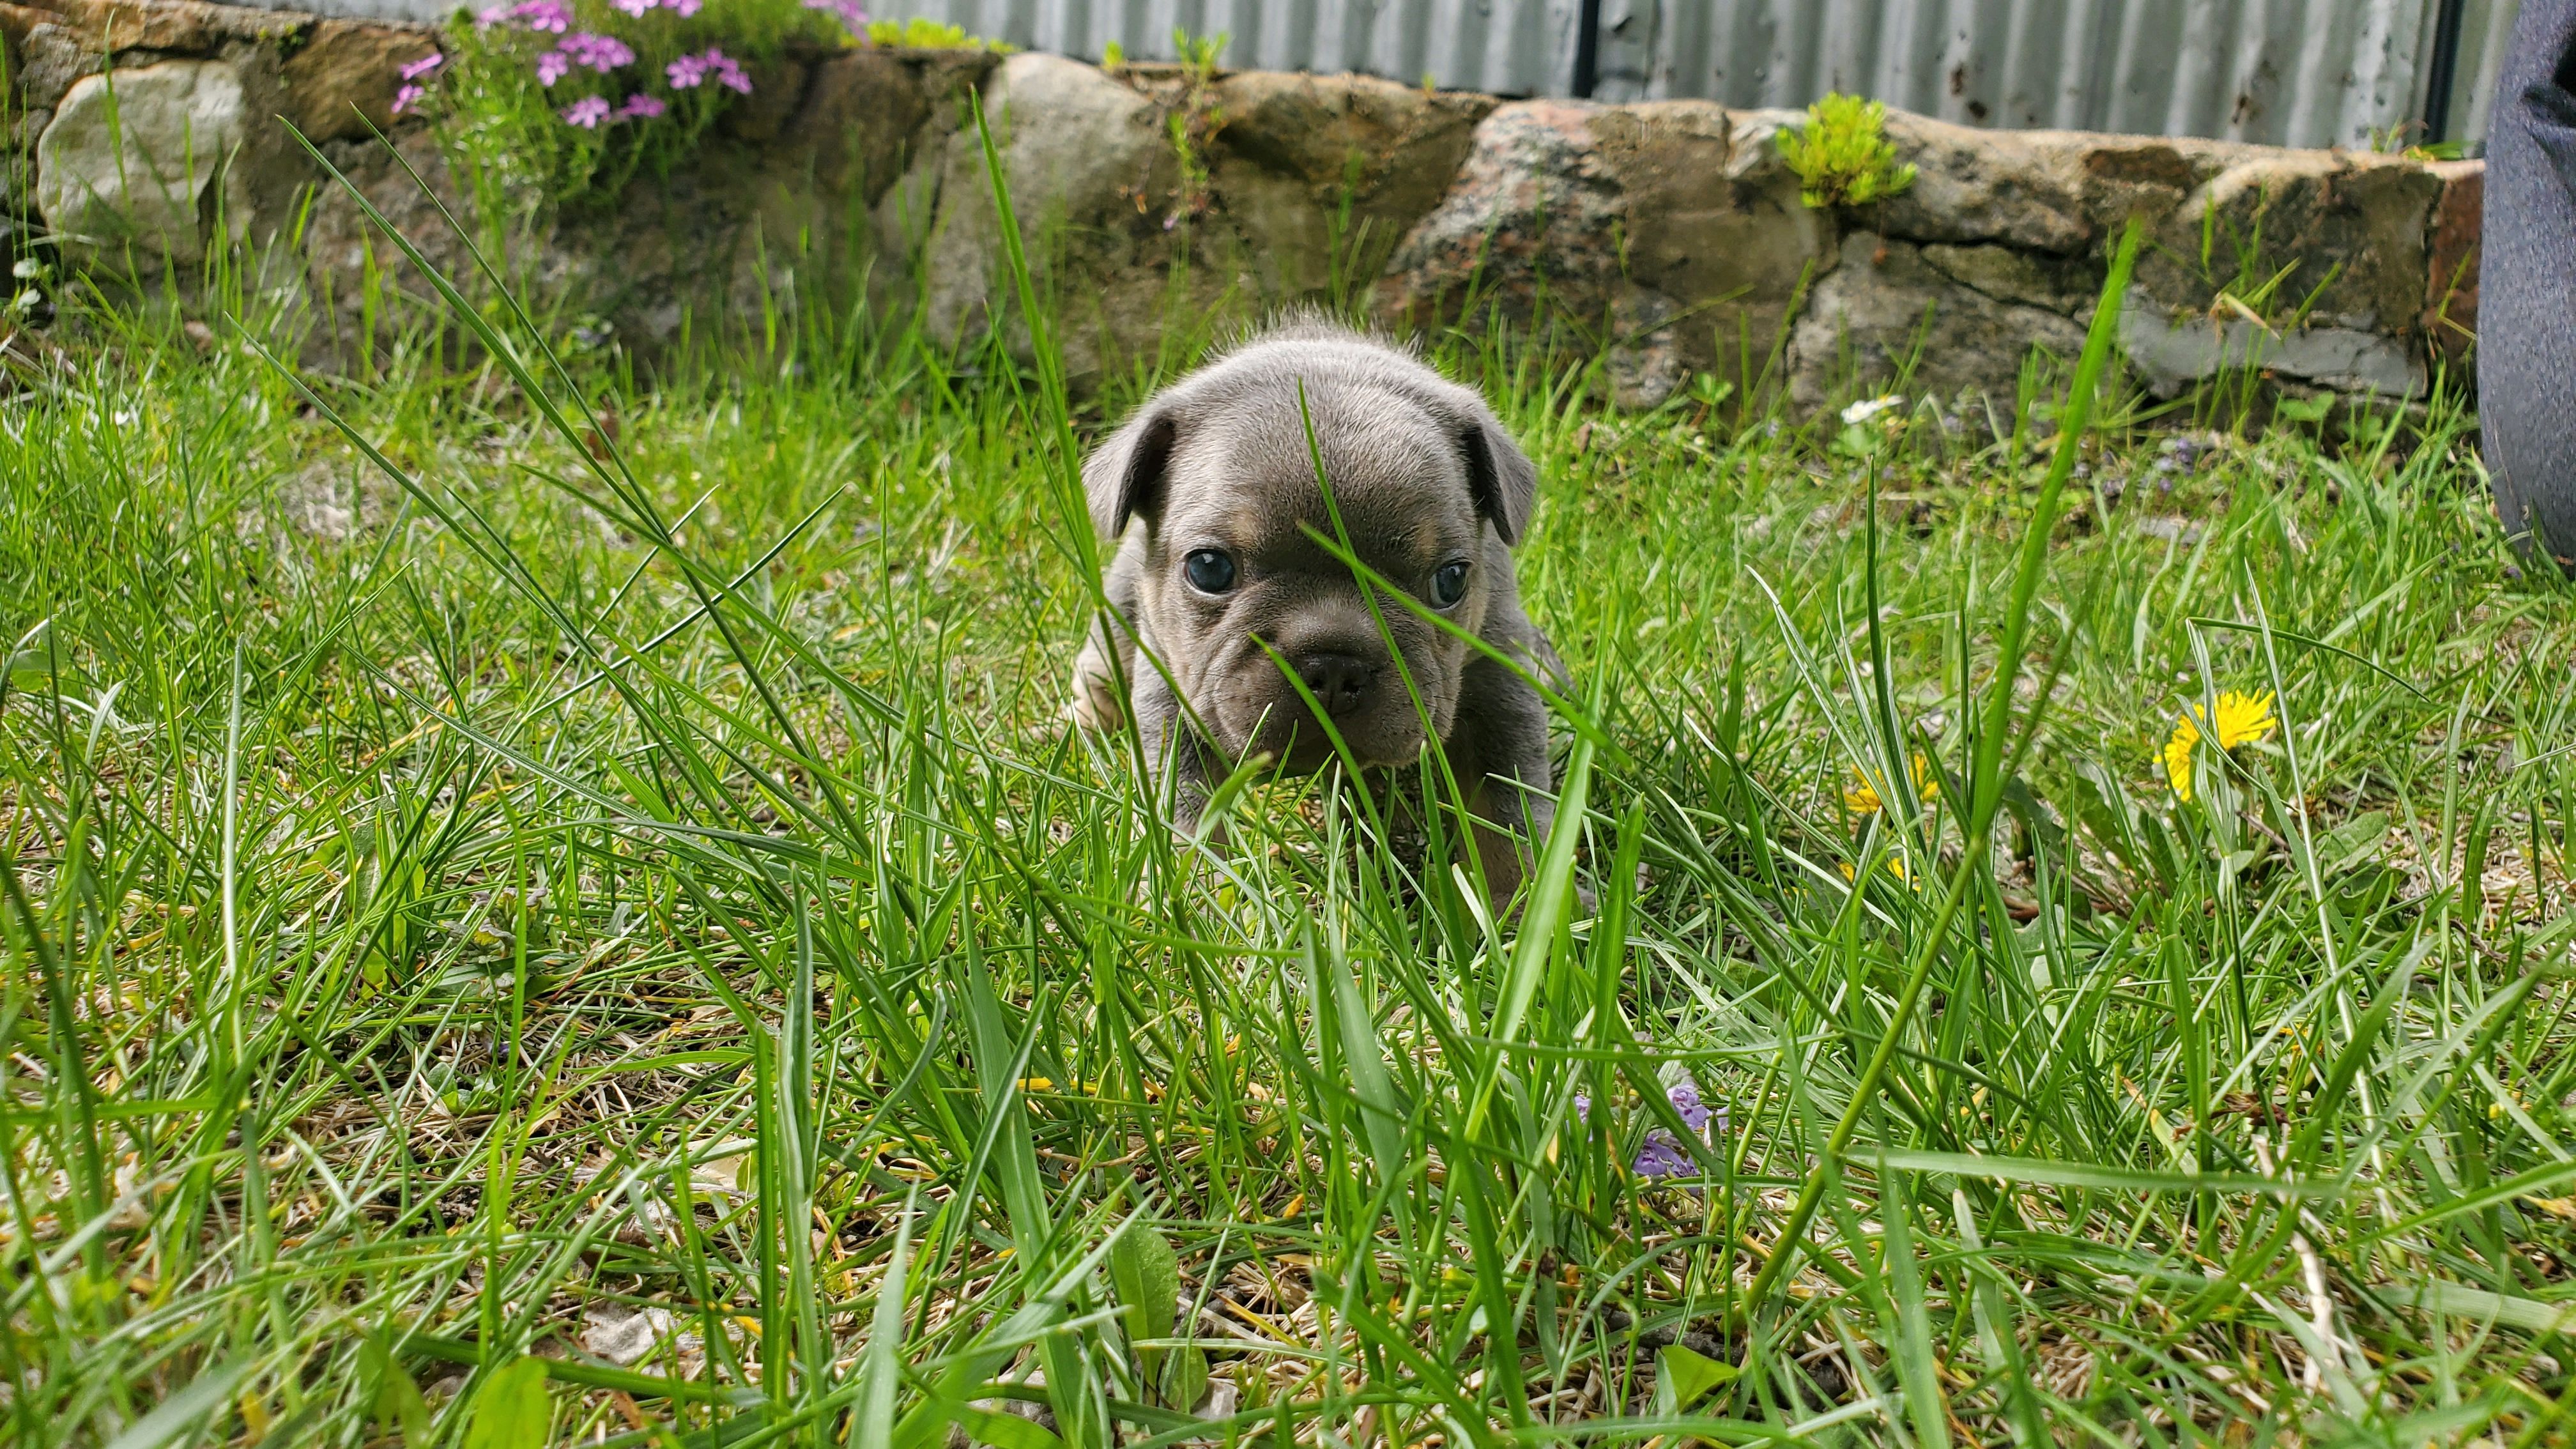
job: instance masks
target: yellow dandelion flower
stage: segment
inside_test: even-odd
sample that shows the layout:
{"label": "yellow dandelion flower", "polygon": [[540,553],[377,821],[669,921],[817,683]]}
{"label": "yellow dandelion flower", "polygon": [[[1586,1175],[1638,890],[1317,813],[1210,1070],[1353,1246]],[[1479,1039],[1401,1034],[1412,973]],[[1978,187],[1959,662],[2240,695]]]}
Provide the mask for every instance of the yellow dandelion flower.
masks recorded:
{"label": "yellow dandelion flower", "polygon": [[1843,798],[1847,811],[1854,816],[1863,817],[1876,813],[1882,808],[1882,800],[1865,775],[1855,768],[1852,782],[1845,785]]}
{"label": "yellow dandelion flower", "polygon": [[[1884,863],[1884,869],[1901,881],[1911,882],[1911,875],[1902,857],[1890,856]],[[1838,869],[1846,881],[1857,880],[1854,868],[1850,861],[1842,861],[1837,863]]]}
{"label": "yellow dandelion flower", "polygon": [[2272,711],[2273,697],[2269,692],[2255,697],[2231,691],[2222,694],[2217,703],[2217,741],[2221,749],[2231,749],[2240,744],[2262,740],[2276,731],[2277,723]]}
{"label": "yellow dandelion flower", "polygon": [[2163,761],[2172,790],[2180,800],[2187,803],[2193,798],[2192,747],[2200,738],[2200,732],[2189,716],[2181,718],[2163,750]]}
{"label": "yellow dandelion flower", "polygon": [[[2269,693],[2256,696],[2229,690],[2220,695],[2215,706],[2215,738],[2221,751],[2269,737],[2279,727],[2272,708],[2275,697]],[[2173,732],[2162,752],[2168,779],[2177,797],[2186,802],[2192,798],[2192,748],[2202,737],[2207,717],[2196,705],[2179,716]]]}
{"label": "yellow dandelion flower", "polygon": [[[1847,811],[1855,817],[1864,817],[1883,809],[1882,799],[1867,776],[1855,767],[1852,781],[1845,786],[1843,796]],[[1918,801],[1928,802],[1938,797],[1939,785],[1924,754],[1918,752],[1912,756],[1910,772]]]}

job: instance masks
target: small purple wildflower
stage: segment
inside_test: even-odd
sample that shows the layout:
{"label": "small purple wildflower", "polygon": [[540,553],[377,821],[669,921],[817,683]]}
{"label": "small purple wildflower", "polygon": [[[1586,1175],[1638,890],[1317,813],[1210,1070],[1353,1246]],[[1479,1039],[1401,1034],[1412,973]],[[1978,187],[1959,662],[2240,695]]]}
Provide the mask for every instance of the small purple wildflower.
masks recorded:
{"label": "small purple wildflower", "polygon": [[1573,1103],[1579,1120],[1588,1123],[1588,1112],[1592,1101],[1587,1094],[1578,1092],[1574,1094]]}
{"label": "small purple wildflower", "polygon": [[1668,1098],[1676,1113],[1693,1132],[1705,1134],[1710,1120],[1710,1111],[1703,1103],[1695,1080],[1686,1076],[1668,1090]]}
{"label": "small purple wildflower", "polygon": [[667,108],[664,102],[656,98],[639,92],[631,95],[615,114],[615,119],[651,119],[661,116]]}
{"label": "small purple wildflower", "polygon": [[560,52],[575,63],[603,73],[635,62],[635,52],[623,42],[612,36],[586,32],[569,33],[560,43]]}
{"label": "small purple wildflower", "polygon": [[1678,1139],[1666,1129],[1657,1128],[1649,1130],[1631,1167],[1636,1176],[1648,1180],[1696,1175],[1696,1165]]}
{"label": "small purple wildflower", "polygon": [[712,47],[700,55],[684,55],[666,66],[666,76],[674,89],[696,88],[711,77],[719,84],[743,94],[751,93],[752,84],[740,65],[717,48]]}
{"label": "small purple wildflower", "polygon": [[601,122],[610,118],[610,105],[604,97],[592,96],[577,101],[561,112],[561,118],[567,123],[585,129],[595,129]]}
{"label": "small purple wildflower", "polygon": [[612,4],[619,10],[630,16],[639,18],[657,6],[660,0],[611,0]]}
{"label": "small purple wildflower", "polygon": [[444,61],[443,53],[433,51],[427,55],[398,68],[398,76],[405,82],[414,82],[440,67]]}
{"label": "small purple wildflower", "polygon": [[[1699,1169],[1680,1139],[1668,1130],[1660,1127],[1648,1130],[1631,1170],[1644,1179],[1697,1175]],[[1686,1074],[1667,1089],[1668,1100],[1679,1119],[1705,1144],[1712,1140],[1712,1124],[1720,1135],[1727,1131],[1727,1113],[1723,1107],[1712,1110],[1703,1100],[1696,1080]]]}
{"label": "small purple wildflower", "polygon": [[682,19],[693,17],[702,9],[703,0],[668,0],[669,6]]}
{"label": "small purple wildflower", "polygon": [[530,30],[559,34],[569,30],[573,17],[570,6],[562,0],[517,0],[517,3],[495,5],[478,13],[475,18],[478,27],[487,29],[496,25],[516,23]]}
{"label": "small purple wildflower", "polygon": [[869,17],[857,0],[803,0],[805,8],[827,10],[833,13],[850,33],[864,36]]}
{"label": "small purple wildflower", "polygon": [[550,50],[537,56],[534,63],[536,75],[542,86],[553,87],[571,68],[573,60],[561,50]]}
{"label": "small purple wildflower", "polygon": [[405,84],[397,90],[391,108],[392,113],[398,115],[408,113],[426,94],[425,88],[416,84]]}

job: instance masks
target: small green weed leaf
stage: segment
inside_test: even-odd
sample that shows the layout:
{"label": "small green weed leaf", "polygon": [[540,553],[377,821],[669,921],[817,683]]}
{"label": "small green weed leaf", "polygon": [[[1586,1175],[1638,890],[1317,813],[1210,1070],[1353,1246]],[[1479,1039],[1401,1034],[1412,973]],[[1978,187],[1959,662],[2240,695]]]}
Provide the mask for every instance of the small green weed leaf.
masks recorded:
{"label": "small green weed leaf", "polygon": [[359,1353],[362,1382],[374,1384],[374,1412],[380,1427],[396,1434],[407,1444],[428,1444],[430,1427],[428,1406],[416,1383],[393,1356],[382,1337],[371,1334],[362,1341]]}
{"label": "small green weed leaf", "polygon": [[1735,1366],[1709,1357],[1676,1343],[1658,1350],[1658,1410],[1666,1416],[1684,1411],[1711,1392],[1734,1379],[1739,1372]]}
{"label": "small green weed leaf", "polygon": [[544,1360],[524,1355],[492,1374],[478,1394],[464,1441],[465,1449],[538,1449],[547,1442],[551,1419],[551,1405],[545,1390],[547,1372]]}
{"label": "small green weed leaf", "polygon": [[1109,1261],[1113,1283],[1122,1304],[1132,1337],[1157,1338],[1168,1336],[1173,1325],[1179,1288],[1178,1255],[1165,1236],[1139,1222],[1120,1235],[1111,1251]]}
{"label": "small green weed leaf", "polygon": [[[1132,1223],[1112,1244],[1108,1262],[1113,1286],[1123,1309],[1122,1318],[1131,1341],[1170,1337],[1175,1321],[1180,1284],[1177,1252],[1164,1235],[1141,1222]],[[1136,1355],[1142,1380],[1162,1392],[1175,1365],[1168,1364],[1165,1349],[1139,1348]],[[1200,1379],[1204,1379],[1204,1363],[1199,1366]]]}
{"label": "small green weed leaf", "polygon": [[986,1409],[967,1402],[941,1401],[938,1406],[939,1411],[964,1430],[970,1440],[997,1449],[1064,1449],[1063,1441],[1054,1433],[1033,1421],[1008,1412]]}
{"label": "small green weed leaf", "polygon": [[2362,814],[2330,832],[2317,843],[2316,855],[2324,875],[2334,875],[2363,864],[2376,856],[2388,829],[2390,817],[2386,810],[2373,810]]}
{"label": "small green weed leaf", "polygon": [[1206,1356],[1201,1350],[1191,1347],[1167,1352],[1159,1391],[1166,1405],[1185,1412],[1195,1406],[1206,1393],[1209,1377]]}

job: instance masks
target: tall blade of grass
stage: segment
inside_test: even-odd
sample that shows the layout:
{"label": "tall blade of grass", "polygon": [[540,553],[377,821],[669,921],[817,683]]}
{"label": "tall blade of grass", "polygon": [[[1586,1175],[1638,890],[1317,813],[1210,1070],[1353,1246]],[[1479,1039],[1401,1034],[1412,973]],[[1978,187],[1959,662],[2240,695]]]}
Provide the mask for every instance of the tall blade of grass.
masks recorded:
{"label": "tall blade of grass", "polygon": [[[1969,780],[1972,797],[1964,853],[1927,931],[1913,942],[1908,973],[1877,1046],[1860,1075],[1843,1116],[1820,1149],[1820,1157],[1840,1157],[1869,1109],[1971,882],[1986,866],[1983,855],[2002,796],[2002,763],[2030,615],[2045,568],[2058,503],[2071,473],[2116,332],[2116,321],[2143,232],[2135,219],[2125,229],[2102,290],[2062,422],[2059,446],[2029,524],[2004,623],[1981,729],[1975,742]],[[1779,1236],[1745,1294],[1748,1307],[1757,1310],[1767,1302],[1798,1253],[1824,1189],[1825,1167],[1810,1168]]]}

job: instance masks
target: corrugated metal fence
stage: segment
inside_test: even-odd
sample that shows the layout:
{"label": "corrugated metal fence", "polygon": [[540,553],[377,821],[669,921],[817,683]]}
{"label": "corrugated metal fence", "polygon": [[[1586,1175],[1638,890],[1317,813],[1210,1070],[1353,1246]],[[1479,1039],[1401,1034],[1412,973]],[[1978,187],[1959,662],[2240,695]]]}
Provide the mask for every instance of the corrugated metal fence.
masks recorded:
{"label": "corrugated metal fence", "polygon": [[[1132,59],[1175,59],[1173,32],[1228,37],[1221,59],[1227,67],[1357,72],[1509,95],[1591,95],[1604,99],[1703,97],[1738,106],[1803,106],[1830,90],[1865,93],[1900,107],[1971,124],[2183,134],[2291,145],[2363,147],[2395,138],[2482,141],[2517,0],[871,0],[879,19],[932,18],[1017,45],[1099,60],[1113,41]],[[329,13],[432,19],[454,10],[459,0],[230,0]]]}
{"label": "corrugated metal fence", "polygon": [[[2517,0],[1592,0],[1138,0],[876,0],[883,18],[930,17],[1018,45],[1098,59],[1113,40],[1133,59],[1174,59],[1173,30],[1228,39],[1221,58],[1229,67],[1362,71],[1411,82],[1518,95],[1587,93],[1603,99],[1702,97],[1740,106],[1803,106],[1831,89],[1869,94],[1899,107],[1972,124],[2198,135],[2278,144],[2368,146],[2377,138],[2480,140]],[[1587,15],[1596,20],[1589,77],[1579,41]]]}

